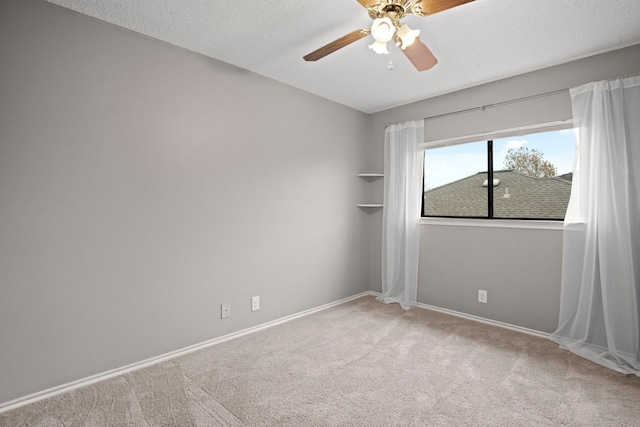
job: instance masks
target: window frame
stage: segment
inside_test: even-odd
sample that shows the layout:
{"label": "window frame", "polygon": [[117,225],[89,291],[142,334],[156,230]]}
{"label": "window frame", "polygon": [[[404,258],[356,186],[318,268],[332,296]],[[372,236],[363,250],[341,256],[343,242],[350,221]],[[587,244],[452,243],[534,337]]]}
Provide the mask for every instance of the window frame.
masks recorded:
{"label": "window frame", "polygon": [[[457,217],[435,216],[423,216],[424,210],[424,177],[423,180],[423,190],[421,194],[421,224],[440,225],[475,226],[498,228],[519,228],[561,230],[565,219],[505,218],[492,218],[492,212],[488,212],[488,217]],[[490,146],[495,139],[523,136],[530,134],[561,130],[574,129],[575,127],[573,118],[567,120],[544,123],[465,136],[431,141],[426,141],[419,145],[423,156],[424,150],[484,141]],[[493,171],[493,166],[488,171],[488,180],[492,183]],[[487,199],[492,196],[492,188],[488,189]],[[487,160],[488,165],[494,162],[490,156]],[[491,157],[492,149],[487,152]],[[493,205],[488,202],[488,206]]]}

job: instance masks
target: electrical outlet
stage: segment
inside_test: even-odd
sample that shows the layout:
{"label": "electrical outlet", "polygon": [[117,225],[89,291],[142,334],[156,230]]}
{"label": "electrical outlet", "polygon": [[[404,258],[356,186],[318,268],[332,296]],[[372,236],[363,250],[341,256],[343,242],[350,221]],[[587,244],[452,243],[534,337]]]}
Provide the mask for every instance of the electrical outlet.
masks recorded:
{"label": "electrical outlet", "polygon": [[260,308],[260,298],[259,296],[255,296],[251,298],[251,310],[254,311],[259,310]]}
{"label": "electrical outlet", "polygon": [[231,303],[223,303],[221,306],[221,317],[222,319],[231,317]]}
{"label": "electrical outlet", "polygon": [[487,291],[485,290],[478,290],[478,302],[483,303],[487,303]]}

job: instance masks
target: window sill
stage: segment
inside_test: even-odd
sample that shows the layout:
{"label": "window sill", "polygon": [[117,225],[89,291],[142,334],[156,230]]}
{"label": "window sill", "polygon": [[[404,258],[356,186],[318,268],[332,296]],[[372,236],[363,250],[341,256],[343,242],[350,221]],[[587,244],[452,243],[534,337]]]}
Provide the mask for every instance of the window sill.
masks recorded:
{"label": "window sill", "polygon": [[455,226],[468,227],[503,228],[528,229],[559,230],[563,230],[563,221],[528,220],[511,220],[462,218],[423,218],[419,219],[421,225]]}

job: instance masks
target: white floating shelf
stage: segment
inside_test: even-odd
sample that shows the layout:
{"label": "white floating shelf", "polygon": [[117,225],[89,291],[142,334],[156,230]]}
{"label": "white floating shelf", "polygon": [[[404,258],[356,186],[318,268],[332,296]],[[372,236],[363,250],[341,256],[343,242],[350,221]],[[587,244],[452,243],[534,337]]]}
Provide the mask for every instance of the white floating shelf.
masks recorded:
{"label": "white floating shelf", "polygon": [[[360,173],[356,176],[366,179],[364,180],[370,183],[375,179],[384,177],[384,174],[378,173]],[[364,203],[356,205],[361,208],[380,208],[384,207],[382,203]]]}

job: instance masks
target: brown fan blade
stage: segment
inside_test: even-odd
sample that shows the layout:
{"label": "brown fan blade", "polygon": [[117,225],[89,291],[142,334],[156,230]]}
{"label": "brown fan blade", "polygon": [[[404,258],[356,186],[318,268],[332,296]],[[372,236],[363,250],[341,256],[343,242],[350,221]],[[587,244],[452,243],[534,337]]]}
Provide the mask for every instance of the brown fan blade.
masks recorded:
{"label": "brown fan blade", "polygon": [[413,64],[418,71],[428,70],[437,64],[437,60],[433,54],[423,42],[418,38],[412,43],[412,44],[401,50]]}
{"label": "brown fan blade", "polygon": [[475,0],[418,0],[413,4],[412,9],[413,13],[419,16],[431,15],[451,8],[459,6],[463,4],[468,3]]}
{"label": "brown fan blade", "polygon": [[379,0],[357,0],[361,5],[367,8],[376,6],[380,4],[382,2]]}
{"label": "brown fan blade", "polygon": [[360,29],[352,32],[310,53],[304,56],[303,59],[307,61],[315,61],[322,58],[327,55],[336,51],[370,34],[370,29]]}

